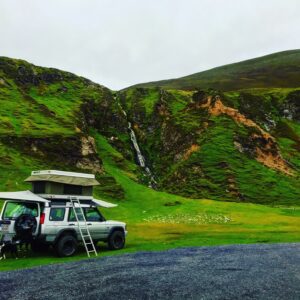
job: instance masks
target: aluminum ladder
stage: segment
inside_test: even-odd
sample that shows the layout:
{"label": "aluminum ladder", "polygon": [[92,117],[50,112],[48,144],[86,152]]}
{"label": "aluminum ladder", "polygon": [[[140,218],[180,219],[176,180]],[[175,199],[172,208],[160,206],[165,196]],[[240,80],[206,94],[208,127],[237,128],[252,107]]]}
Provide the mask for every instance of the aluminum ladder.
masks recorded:
{"label": "aluminum ladder", "polygon": [[[74,213],[77,223],[79,231],[80,234],[88,257],[90,257],[90,254],[93,253],[97,256],[98,256],[94,243],[90,234],[90,233],[84,213],[80,201],[78,197],[70,197],[70,201],[73,208]],[[77,209],[75,208],[79,208],[79,213],[75,210]],[[76,204],[78,204],[78,207],[76,207],[75,203]],[[82,222],[85,224],[80,224],[80,222]]]}

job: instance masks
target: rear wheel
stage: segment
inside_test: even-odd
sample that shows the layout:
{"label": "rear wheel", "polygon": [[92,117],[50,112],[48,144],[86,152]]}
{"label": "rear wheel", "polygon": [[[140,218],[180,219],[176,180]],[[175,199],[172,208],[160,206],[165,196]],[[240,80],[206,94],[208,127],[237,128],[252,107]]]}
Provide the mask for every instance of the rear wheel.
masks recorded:
{"label": "rear wheel", "polygon": [[71,235],[64,235],[66,236],[61,237],[55,246],[55,249],[58,256],[63,257],[67,257],[71,256],[77,251],[78,245],[77,241],[75,237]]}
{"label": "rear wheel", "polygon": [[108,243],[109,249],[114,250],[118,250],[123,248],[125,244],[125,236],[124,232],[120,231],[114,231],[110,236],[108,240]]}

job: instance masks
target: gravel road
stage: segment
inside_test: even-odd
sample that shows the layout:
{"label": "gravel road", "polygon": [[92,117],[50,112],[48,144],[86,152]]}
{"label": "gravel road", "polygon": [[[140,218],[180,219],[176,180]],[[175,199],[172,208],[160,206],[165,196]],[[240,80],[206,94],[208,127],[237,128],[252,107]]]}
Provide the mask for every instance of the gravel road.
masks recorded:
{"label": "gravel road", "polygon": [[0,272],[0,299],[44,299],[177,299],[296,299],[300,299],[300,243],[293,243],[289,244],[262,244],[183,248],[160,252],[142,252],[117,256],[86,260],[77,262],[45,266],[24,270],[5,272]]}

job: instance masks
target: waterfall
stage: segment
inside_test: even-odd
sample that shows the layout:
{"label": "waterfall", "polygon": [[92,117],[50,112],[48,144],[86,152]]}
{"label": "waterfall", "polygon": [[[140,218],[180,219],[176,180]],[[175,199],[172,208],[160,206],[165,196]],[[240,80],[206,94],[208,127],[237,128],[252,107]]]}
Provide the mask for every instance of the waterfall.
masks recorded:
{"label": "waterfall", "polygon": [[136,153],[137,158],[139,166],[143,168],[149,180],[148,186],[152,188],[154,188],[157,182],[156,182],[152,173],[150,169],[146,164],[146,161],[144,157],[141,152],[136,136],[136,135],[132,127],[132,123],[129,121],[128,120],[127,114],[120,104],[119,102],[118,104],[123,114],[126,118],[128,123],[128,129],[130,136],[131,141],[133,146]]}
{"label": "waterfall", "polygon": [[130,133],[130,137],[133,145],[136,152],[139,164],[142,168],[146,168],[145,159],[142,154],[139,147],[134,130],[132,128],[131,122],[128,122],[128,129]]}

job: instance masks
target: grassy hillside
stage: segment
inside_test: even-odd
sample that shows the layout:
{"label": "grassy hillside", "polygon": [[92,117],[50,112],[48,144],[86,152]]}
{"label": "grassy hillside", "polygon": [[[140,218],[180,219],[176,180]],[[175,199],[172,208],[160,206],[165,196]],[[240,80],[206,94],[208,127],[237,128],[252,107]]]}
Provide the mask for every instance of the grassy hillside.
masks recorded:
{"label": "grassy hillside", "polygon": [[290,87],[298,87],[300,79],[300,50],[291,50],[277,53],[261,57],[240,62],[219,67],[206,71],[179,78],[138,84],[134,87],[160,87],[168,89],[194,89],[198,88],[202,89],[206,89],[210,88],[225,91],[249,88],[265,88],[280,87],[285,88]]}
{"label": "grassy hillside", "polygon": [[[299,241],[300,215],[299,207],[300,191],[299,169],[300,165],[300,129],[299,88],[251,88],[226,92],[211,90],[183,90],[152,88],[132,88],[118,93],[73,74],[59,70],[36,67],[24,61],[0,57],[0,191],[13,191],[29,189],[29,185],[23,182],[33,169],[55,169],[93,172],[101,184],[95,190],[95,196],[118,204],[117,208],[103,211],[107,218],[127,221],[129,233],[126,250],[110,253],[103,244],[100,249],[101,255],[106,255],[143,250],[160,250],[175,247],[239,243]],[[38,256],[31,254],[26,258],[1,262],[0,270],[4,270],[85,258],[82,250],[78,256],[65,260],[55,258],[50,252]],[[144,169],[138,166],[127,128],[130,120],[147,164],[155,177],[156,189],[147,188],[148,179]],[[122,109],[128,114],[126,119]]]}
{"label": "grassy hillside", "polygon": [[299,126],[299,116],[300,94],[299,89],[263,89],[243,90],[224,93],[212,90],[197,91],[165,90],[157,88],[132,88],[119,94],[119,101],[127,113],[128,119],[132,122],[142,150],[148,165],[156,177],[158,189],[192,198],[208,198],[218,200],[261,203],[270,204],[299,205],[300,187],[299,174],[300,164],[299,143],[300,139]]}
{"label": "grassy hillside", "polygon": [[[147,184],[147,179],[142,169],[137,166],[136,156],[127,129],[127,122],[131,121],[147,165],[155,176],[157,189],[190,198],[206,198],[225,201],[249,202],[276,205],[299,205],[300,187],[299,177],[300,159],[299,150],[300,88],[255,88],[223,92],[212,90],[194,90],[190,91],[154,88],[133,88],[114,94],[104,87],[70,73],[52,69],[37,67],[23,61],[6,58],[0,58],[0,154],[1,184],[4,190],[24,188],[22,181],[32,169],[51,168],[67,170],[84,170],[96,173],[98,178],[102,180],[101,190],[104,196],[115,198],[124,198],[124,189],[104,168],[95,143],[95,136],[100,133],[120,155],[114,157],[119,169],[124,170],[137,182]],[[257,64],[262,64],[267,59],[258,59]],[[122,111],[121,107],[127,112],[127,120]],[[291,51],[287,57],[295,55]],[[268,195],[264,194],[267,187]],[[273,61],[278,55],[274,54]]]}
{"label": "grassy hillside", "polygon": [[119,196],[123,194],[122,189],[116,184],[114,179],[106,176],[103,170],[101,159],[96,152],[94,141],[87,133],[93,121],[89,110],[94,105],[101,109],[101,105],[108,106],[113,99],[110,91],[104,87],[70,73],[58,70],[38,67],[24,61],[1,57],[0,62],[0,169],[1,178],[0,183],[1,190],[17,190],[27,187],[22,180],[34,169],[41,169],[84,170],[98,174],[107,184],[103,186],[103,192],[109,189]]}
{"label": "grassy hillside", "polygon": [[[135,168],[130,161],[124,160],[123,165],[127,167],[121,171],[118,163],[122,155],[112,147],[107,139],[98,133],[94,132],[98,151],[103,160],[103,164],[107,174],[115,178],[125,192],[125,199],[119,200],[115,198],[113,202],[117,203],[118,207],[111,209],[102,209],[102,213],[109,219],[122,220],[126,222],[129,233],[126,248],[120,251],[108,251],[106,244],[99,243],[100,258],[106,255],[115,255],[129,252],[142,251],[162,250],[171,248],[187,246],[215,245],[239,243],[248,243],[291,242],[300,241],[300,210],[296,207],[281,207],[273,208],[261,205],[249,204],[231,203],[201,199],[195,200],[156,191],[137,183],[134,178],[135,174],[129,170]],[[0,267],[1,271],[35,266],[45,264],[77,260],[87,258],[83,247],[75,257],[65,259],[54,257],[51,252],[35,255],[31,253],[27,257],[16,260],[9,259],[1,262]],[[96,196],[103,196],[101,190],[96,190]]]}

